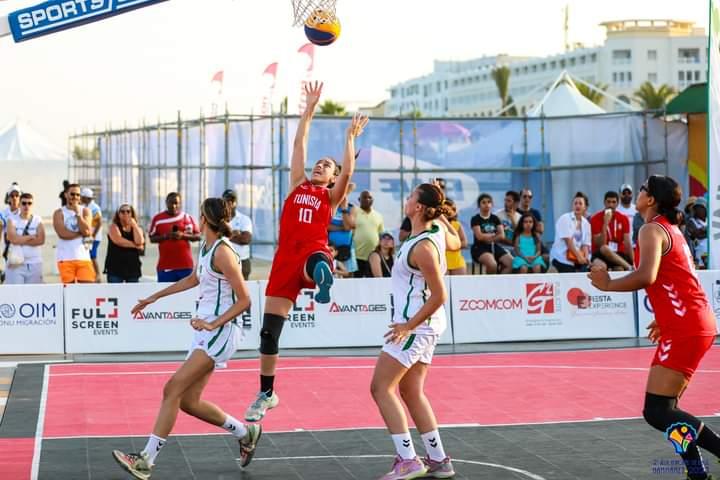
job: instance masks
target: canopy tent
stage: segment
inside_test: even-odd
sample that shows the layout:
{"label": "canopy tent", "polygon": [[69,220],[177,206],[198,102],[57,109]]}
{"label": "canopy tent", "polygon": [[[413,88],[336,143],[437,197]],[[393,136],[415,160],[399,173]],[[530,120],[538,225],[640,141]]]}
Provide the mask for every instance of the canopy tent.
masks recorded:
{"label": "canopy tent", "polygon": [[689,86],[681,92],[671,101],[667,104],[666,111],[667,115],[682,114],[690,114],[707,113],[708,105],[708,100],[707,83],[700,83]]}
{"label": "canopy tent", "polygon": [[15,120],[0,130],[0,162],[3,172],[3,178],[7,185],[0,184],[0,195],[8,188],[11,182],[17,182],[22,191],[32,193],[34,197],[34,213],[43,216],[49,216],[55,208],[59,207],[58,194],[62,187],[62,180],[66,178],[68,169],[67,156],[63,148],[56,145],[23,120]]}
{"label": "canopy tent", "polygon": [[32,128],[26,121],[20,120],[16,120],[8,125],[0,131],[0,162],[15,161],[47,161],[66,162],[67,156],[63,149],[50,142],[47,138]]}
{"label": "canopy tent", "polygon": [[549,117],[553,117],[577,115],[589,115],[607,113],[603,109],[582,95],[567,72],[563,72],[550,88],[547,93],[538,104],[533,107],[528,113],[528,117],[538,117],[542,115]]}

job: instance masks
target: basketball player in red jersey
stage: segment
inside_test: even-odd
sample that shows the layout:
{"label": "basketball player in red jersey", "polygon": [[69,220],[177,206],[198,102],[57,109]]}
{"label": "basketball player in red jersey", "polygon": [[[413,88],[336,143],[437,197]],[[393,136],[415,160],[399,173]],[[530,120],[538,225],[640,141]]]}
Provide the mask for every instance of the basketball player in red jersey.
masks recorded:
{"label": "basketball player in red jersey", "polygon": [[300,119],[294,142],[291,164],[291,191],[284,203],[281,216],[278,248],[275,254],[266,291],[266,297],[262,328],[260,334],[260,390],[256,399],[247,410],[245,417],[248,421],[259,421],[270,408],[277,406],[279,399],[273,388],[279,348],[279,339],[285,320],[301,289],[319,287],[314,299],[319,303],[328,303],[330,299],[329,291],[333,281],[333,257],[328,248],[327,228],[337,206],[347,194],[349,182],[354,170],[355,156],[354,140],[361,134],[368,121],[366,116],[355,114],[347,131],[342,169],[332,157],[324,157],[317,161],[308,180],[305,174],[305,167],[309,128],[324,85],[316,82],[305,87],[307,108]]}
{"label": "basketball player in red jersey", "polygon": [[[694,270],[694,263],[688,246],[677,225],[677,206],[681,200],[682,193],[676,181],[667,176],[653,175],[641,186],[637,202],[637,209],[647,222],[639,231],[635,257],[637,270],[621,278],[611,279],[603,267],[594,267],[588,276],[596,288],[605,291],[632,291],[645,288],[656,318],[648,327],[650,340],[658,343],[648,377],[643,415],[649,424],[664,433],[667,439],[671,441],[684,461],[689,479],[711,479],[705,468],[698,446],[720,458],[720,437],[699,419],[678,408],[678,401],[705,353],[712,347],[717,331],[716,320]],[[683,444],[685,440],[691,440],[686,449]]]}

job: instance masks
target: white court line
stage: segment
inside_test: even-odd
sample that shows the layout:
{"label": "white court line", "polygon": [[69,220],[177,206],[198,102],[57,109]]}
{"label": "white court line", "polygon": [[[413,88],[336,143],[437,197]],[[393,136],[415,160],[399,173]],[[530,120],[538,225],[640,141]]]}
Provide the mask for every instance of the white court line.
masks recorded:
{"label": "white court line", "polygon": [[[508,365],[432,365],[432,370],[447,369],[506,369],[511,368],[534,369],[556,369],[579,370],[595,370],[628,371],[647,372],[650,367],[620,367],[598,366],[552,365],[523,365],[512,364]],[[54,373],[49,375],[53,377],[80,376],[106,376],[129,375],[150,375],[173,374],[176,370],[158,370],[154,371],[102,372],[88,372]],[[298,370],[334,370],[374,369],[376,365],[348,365],[346,366],[307,366],[279,367],[275,370],[287,371]],[[244,368],[242,369],[218,369],[213,373],[232,373],[245,372],[257,373],[258,368]],[[720,370],[697,370],[696,373],[720,373]]]}
{"label": "white court line", "polygon": [[71,363],[73,360],[65,359],[59,359],[55,360],[40,360],[22,361],[12,362],[10,361],[0,362],[0,368],[15,368],[21,364],[52,364],[59,363],[57,364],[66,363]]}
{"label": "white court line", "polygon": [[37,480],[39,472],[39,467],[43,437],[45,413],[46,413],[47,398],[49,374],[49,366],[45,365],[43,373],[43,380],[37,425],[36,427],[33,458],[32,463],[31,480]]}
{"label": "white court line", "polygon": [[[286,457],[253,458],[254,462],[263,461],[294,460],[307,460],[348,459],[393,458],[393,455],[354,455],[342,456],[328,455],[326,456],[308,456]],[[451,462],[491,467],[517,473],[533,480],[547,480],[541,476],[528,471],[505,465],[485,462],[459,459],[453,458]]]}
{"label": "white court line", "polygon": [[[595,423],[619,421],[632,420],[637,420],[643,418],[638,416],[636,417],[624,417],[606,418],[598,417],[591,419],[565,420],[516,423],[483,424],[477,423],[447,424],[439,424],[439,429],[454,428],[485,428],[502,427],[535,426],[563,424],[586,423]],[[264,435],[295,433],[310,432],[317,433],[330,432],[382,430],[386,430],[386,426],[381,426],[364,427],[347,427],[339,428],[311,429],[298,428],[291,430],[282,430],[263,432]],[[148,434],[143,434],[121,435],[116,434],[112,435],[74,435],[45,437],[44,440],[92,439],[123,438],[147,438]],[[218,432],[196,433],[172,433],[172,436],[186,437],[195,436],[206,436],[227,435],[226,431],[216,431]]]}

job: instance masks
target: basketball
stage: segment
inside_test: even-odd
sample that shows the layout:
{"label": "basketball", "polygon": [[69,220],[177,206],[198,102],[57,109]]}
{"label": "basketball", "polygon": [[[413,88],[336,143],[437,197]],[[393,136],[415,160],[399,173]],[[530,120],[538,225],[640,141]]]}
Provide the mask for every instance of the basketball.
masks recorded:
{"label": "basketball", "polygon": [[340,22],[335,15],[325,10],[317,9],[310,14],[305,23],[305,32],[306,36],[311,43],[320,46],[330,45],[336,41],[340,34],[341,30]]}

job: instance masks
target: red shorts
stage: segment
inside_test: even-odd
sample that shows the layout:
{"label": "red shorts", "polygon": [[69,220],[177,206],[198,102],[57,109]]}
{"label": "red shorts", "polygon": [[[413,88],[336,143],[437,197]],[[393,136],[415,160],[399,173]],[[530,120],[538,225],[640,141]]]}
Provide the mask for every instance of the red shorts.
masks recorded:
{"label": "red shorts", "polygon": [[651,366],[658,365],[683,373],[686,378],[690,379],[699,365],[700,361],[713,344],[715,340],[715,336],[691,336],[682,338],[662,337],[659,342]]}
{"label": "red shorts", "polygon": [[304,252],[295,252],[285,251],[281,248],[278,248],[273,260],[265,295],[269,296],[286,298],[295,302],[300,291],[305,288],[312,289],[316,287],[315,282],[306,280],[304,271],[307,259],[314,253],[323,253],[327,258],[332,270],[334,266],[333,258],[327,247],[322,248],[316,247]]}

